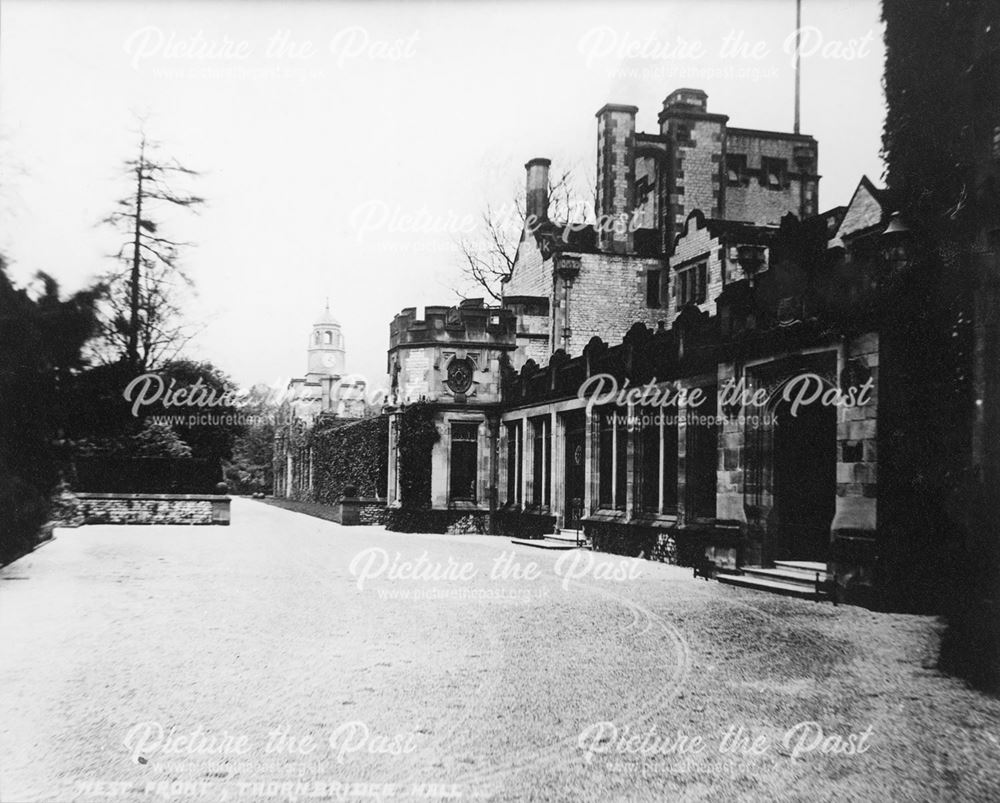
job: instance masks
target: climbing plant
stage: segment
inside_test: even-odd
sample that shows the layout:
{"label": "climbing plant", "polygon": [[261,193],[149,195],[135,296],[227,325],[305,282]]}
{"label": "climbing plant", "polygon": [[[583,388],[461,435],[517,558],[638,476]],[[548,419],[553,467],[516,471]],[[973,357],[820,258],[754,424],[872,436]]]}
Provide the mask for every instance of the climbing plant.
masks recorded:
{"label": "climbing plant", "polygon": [[398,448],[398,472],[401,504],[405,508],[425,509],[431,507],[431,461],[433,445],[441,438],[435,422],[434,408],[424,403],[417,403],[406,408],[399,417]]}
{"label": "climbing plant", "polygon": [[335,419],[319,421],[308,436],[313,455],[314,491],[316,502],[333,505],[341,496],[386,497],[388,450],[388,416],[379,416],[348,423]]}

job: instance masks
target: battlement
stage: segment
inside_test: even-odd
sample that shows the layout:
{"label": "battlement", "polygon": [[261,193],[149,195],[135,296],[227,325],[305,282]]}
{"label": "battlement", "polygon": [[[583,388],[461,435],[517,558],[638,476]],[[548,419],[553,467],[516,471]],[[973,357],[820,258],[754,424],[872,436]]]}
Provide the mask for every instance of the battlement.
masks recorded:
{"label": "battlement", "polygon": [[509,309],[484,305],[483,298],[465,299],[457,306],[425,306],[423,318],[418,318],[417,307],[404,308],[390,323],[390,351],[400,346],[436,343],[472,343],[514,347],[517,321],[515,313]]}

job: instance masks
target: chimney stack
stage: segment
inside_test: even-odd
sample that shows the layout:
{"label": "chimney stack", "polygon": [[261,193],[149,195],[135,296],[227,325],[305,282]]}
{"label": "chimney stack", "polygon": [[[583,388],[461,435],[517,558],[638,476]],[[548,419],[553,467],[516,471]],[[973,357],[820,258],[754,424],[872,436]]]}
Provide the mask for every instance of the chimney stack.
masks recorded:
{"label": "chimney stack", "polygon": [[595,114],[598,120],[597,199],[597,217],[598,241],[601,249],[617,253],[627,253],[633,250],[632,214],[634,207],[635,159],[635,118],[638,107],[608,103]]}
{"label": "chimney stack", "polygon": [[535,158],[525,163],[526,177],[526,215],[529,225],[535,225],[548,218],[548,188],[550,160],[545,158]]}

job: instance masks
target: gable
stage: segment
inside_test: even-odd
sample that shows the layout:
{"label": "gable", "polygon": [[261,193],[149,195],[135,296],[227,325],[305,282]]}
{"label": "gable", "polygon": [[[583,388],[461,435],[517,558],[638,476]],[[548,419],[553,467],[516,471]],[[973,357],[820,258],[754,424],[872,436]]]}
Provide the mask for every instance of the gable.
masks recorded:
{"label": "gable", "polygon": [[884,220],[885,212],[878,192],[867,178],[863,177],[855,191],[832,240],[830,246],[842,246],[844,238],[856,232],[868,229],[879,224]]}
{"label": "gable", "polygon": [[504,296],[548,296],[551,291],[552,280],[551,269],[546,269],[544,259],[537,238],[529,234],[523,233],[517,249],[510,279],[503,284],[502,292]]}

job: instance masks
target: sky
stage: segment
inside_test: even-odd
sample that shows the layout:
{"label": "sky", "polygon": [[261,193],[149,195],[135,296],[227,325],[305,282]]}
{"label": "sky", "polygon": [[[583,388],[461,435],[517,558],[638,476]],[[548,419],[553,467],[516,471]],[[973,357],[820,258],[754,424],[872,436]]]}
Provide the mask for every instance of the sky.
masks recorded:
{"label": "sky", "polygon": [[[201,212],[164,215],[165,232],[196,244],[182,255],[196,291],[185,300],[185,317],[198,331],[186,354],[215,363],[243,386],[304,375],[309,328],[327,302],[344,329],[348,370],[375,384],[384,383],[389,322],[403,307],[455,303],[463,286],[457,240],[471,234],[486,204],[508,205],[524,181],[524,162],[545,156],[584,182],[595,174],[596,111],[607,102],[638,105],[637,129],[654,133],[663,99],[678,86],[705,89],[710,111],[727,114],[732,126],[790,131],[793,121],[795,0],[670,0],[594,3],[542,2],[221,2],[4,0],[0,13],[0,246],[16,282],[25,283],[39,270],[54,275],[68,293],[86,286],[109,267],[117,236],[99,222],[130,189],[121,164],[136,154],[138,117],[165,153],[202,174],[185,186],[208,200]],[[877,0],[803,0],[801,130],[819,140],[820,208],[846,204],[863,173],[879,184],[884,168],[878,153],[884,116],[882,27]]]}

